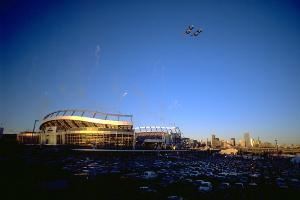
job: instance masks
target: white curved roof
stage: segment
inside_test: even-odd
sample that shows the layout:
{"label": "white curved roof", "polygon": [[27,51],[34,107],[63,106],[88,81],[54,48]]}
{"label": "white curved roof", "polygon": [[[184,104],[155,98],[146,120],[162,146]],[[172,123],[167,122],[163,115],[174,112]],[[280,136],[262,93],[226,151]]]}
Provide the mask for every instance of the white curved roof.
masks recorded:
{"label": "white curved roof", "polygon": [[181,134],[181,132],[179,128],[180,127],[174,127],[176,126],[172,127],[158,126],[138,126],[140,127],[135,127],[134,129],[136,133],[143,132],[160,132],[173,133],[177,133]]}
{"label": "white curved roof", "polygon": [[[40,126],[41,127],[46,123],[56,122],[60,124],[59,120],[60,121],[69,125],[79,121],[79,122],[98,125],[97,124],[118,125],[133,125],[132,120],[132,115],[112,114],[94,111],[82,110],[61,110],[49,114],[44,117],[42,122]],[[73,122],[71,123],[67,123],[71,121]],[[76,123],[75,124],[77,127]]]}
{"label": "white curved roof", "polygon": [[69,120],[78,121],[94,123],[102,124],[119,125],[132,125],[132,122],[127,121],[123,121],[105,120],[99,119],[86,117],[76,116],[59,116],[55,117],[52,117],[42,121],[42,124],[48,122],[48,121],[61,120]]}

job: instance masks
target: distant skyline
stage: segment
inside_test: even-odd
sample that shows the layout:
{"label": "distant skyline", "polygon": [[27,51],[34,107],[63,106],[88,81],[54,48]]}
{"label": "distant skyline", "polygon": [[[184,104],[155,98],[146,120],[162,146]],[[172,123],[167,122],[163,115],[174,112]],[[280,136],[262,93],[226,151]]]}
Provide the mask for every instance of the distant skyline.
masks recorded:
{"label": "distant skyline", "polygon": [[[286,143],[300,144],[300,2],[294,1],[154,1],[6,1],[1,3],[0,56],[1,65],[0,78],[0,125],[7,129],[32,130],[34,119],[40,119],[48,113],[62,109],[86,109],[114,113],[133,114],[134,126],[155,125],[167,126],[178,125],[186,137],[205,140],[214,134],[223,139],[237,138],[242,140],[244,132],[249,132],[253,138],[259,137],[263,141]],[[184,34],[187,27],[192,24],[204,30],[196,37],[191,37]]]}

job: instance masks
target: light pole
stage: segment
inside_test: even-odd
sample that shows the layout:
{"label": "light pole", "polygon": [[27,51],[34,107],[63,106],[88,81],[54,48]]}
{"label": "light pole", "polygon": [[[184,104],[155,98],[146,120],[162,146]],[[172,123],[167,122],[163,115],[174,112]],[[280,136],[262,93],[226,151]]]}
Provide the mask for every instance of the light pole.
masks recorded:
{"label": "light pole", "polygon": [[34,123],[32,134],[32,143],[33,141],[33,136],[35,129],[36,123],[40,120],[35,120]]}
{"label": "light pole", "polygon": [[277,139],[275,139],[276,148],[277,152],[277,156],[278,154],[278,148]]}

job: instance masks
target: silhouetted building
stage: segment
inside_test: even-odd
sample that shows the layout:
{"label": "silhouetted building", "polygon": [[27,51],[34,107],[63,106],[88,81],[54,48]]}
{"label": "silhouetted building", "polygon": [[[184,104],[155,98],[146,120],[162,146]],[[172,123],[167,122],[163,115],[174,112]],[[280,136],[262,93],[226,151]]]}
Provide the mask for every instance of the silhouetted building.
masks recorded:
{"label": "silhouetted building", "polygon": [[252,147],[251,142],[250,134],[249,133],[245,133],[244,136],[244,140],[245,144],[244,147]]}
{"label": "silhouetted building", "polygon": [[22,132],[18,134],[17,135],[17,140],[19,144],[40,144],[40,135],[41,137],[40,133],[29,131],[25,131],[23,132]]}
{"label": "silhouetted building", "polygon": [[212,136],[211,145],[212,148],[217,148],[221,147],[221,142],[219,138],[215,138],[217,137],[213,134]]}
{"label": "silhouetted building", "polygon": [[235,138],[231,138],[230,140],[230,144],[233,146],[236,146]]}
{"label": "silhouetted building", "polygon": [[0,127],[0,139],[3,137],[4,129],[3,127]]}
{"label": "silhouetted building", "polygon": [[216,147],[216,137],[213,133],[212,135],[211,142],[211,147],[214,148]]}

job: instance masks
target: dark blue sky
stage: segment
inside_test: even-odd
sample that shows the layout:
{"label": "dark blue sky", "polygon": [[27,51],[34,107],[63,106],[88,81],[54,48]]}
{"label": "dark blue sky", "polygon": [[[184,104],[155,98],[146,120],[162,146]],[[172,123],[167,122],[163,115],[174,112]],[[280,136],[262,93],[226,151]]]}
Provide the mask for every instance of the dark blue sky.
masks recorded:
{"label": "dark blue sky", "polygon": [[[25,1],[1,3],[1,80],[0,124],[8,129],[32,129],[34,119],[38,119],[50,112],[67,108],[76,108],[133,114],[135,125],[168,125],[175,124],[181,128],[185,135],[197,139],[205,139],[213,133],[222,138],[241,137],[244,132],[250,132],[253,137],[273,142],[276,137],[280,143],[300,143],[300,4],[295,1],[122,1],[64,1],[35,2]],[[182,34],[190,23],[205,30],[198,37],[190,37]]]}

